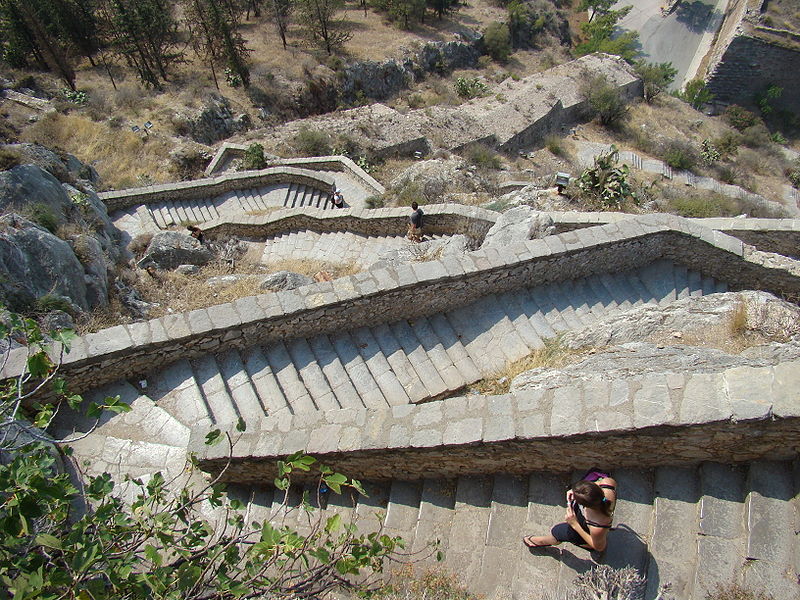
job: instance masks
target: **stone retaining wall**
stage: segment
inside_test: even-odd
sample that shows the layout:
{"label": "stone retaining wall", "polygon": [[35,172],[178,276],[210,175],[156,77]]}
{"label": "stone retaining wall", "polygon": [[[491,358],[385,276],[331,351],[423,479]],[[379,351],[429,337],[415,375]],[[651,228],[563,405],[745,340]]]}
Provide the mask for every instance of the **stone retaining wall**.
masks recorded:
{"label": "stone retaining wall", "polygon": [[[271,481],[278,458],[299,450],[309,452],[338,471],[354,473],[365,479],[416,479],[502,472],[522,475],[536,470],[562,472],[594,465],[645,468],[668,464],[690,464],[704,461],[741,462],[766,458],[773,460],[794,458],[800,449],[800,360],[769,367],[737,367],[718,372],[692,374],[666,373],[494,396],[471,396],[447,399],[433,403],[381,409],[349,409],[293,415],[286,413],[264,418],[260,425],[243,434],[233,448],[233,461],[223,476],[226,481],[244,482]],[[228,461],[227,448],[204,446],[204,432],[193,432],[189,448],[198,454],[202,468],[216,476]]]}
{"label": "stone retaining wall", "polygon": [[[271,166],[276,167],[284,166],[315,171],[323,170],[338,171],[346,173],[355,179],[374,194],[379,195],[385,193],[385,188],[347,156],[331,155],[333,156],[313,157],[290,159],[282,159],[271,162]],[[206,169],[204,174],[211,176],[226,169],[234,159],[242,157],[247,149],[247,145],[224,143],[218,150]]]}
{"label": "stone retaining wall", "polygon": [[[277,293],[248,297],[233,302],[144,322],[118,326],[76,339],[62,364],[61,373],[70,380],[72,390],[79,393],[122,378],[136,377],[175,361],[233,348],[242,349],[256,344],[358,328],[396,319],[411,319],[468,304],[488,294],[500,293],[518,288],[637,268],[664,256],[728,283],[732,290],[756,287],[779,295],[800,294],[800,264],[787,258],[776,262],[762,252],[747,250],[737,239],[677,217],[665,215],[646,215],[496,249],[492,248],[437,260],[368,271],[351,276]],[[26,353],[24,348],[12,351],[0,377],[17,375],[24,368]]]}
{"label": "stone retaining wall", "polygon": [[144,205],[154,202],[202,199],[227,192],[281,183],[297,183],[328,192],[334,184],[334,179],[327,175],[309,170],[287,167],[274,167],[256,171],[247,171],[226,174],[216,177],[176,183],[155,185],[147,187],[105,192],[97,194],[111,212],[133,206]]}

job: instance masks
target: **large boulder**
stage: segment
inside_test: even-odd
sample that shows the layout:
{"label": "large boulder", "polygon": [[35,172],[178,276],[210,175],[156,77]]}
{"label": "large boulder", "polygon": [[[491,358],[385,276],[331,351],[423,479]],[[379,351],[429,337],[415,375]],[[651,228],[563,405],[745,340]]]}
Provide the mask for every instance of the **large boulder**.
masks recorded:
{"label": "large boulder", "polygon": [[15,214],[7,214],[0,217],[0,295],[3,303],[17,310],[23,309],[42,296],[62,296],[82,311],[92,307],[88,299],[84,268],[70,245],[41,227]]}
{"label": "large boulder", "polygon": [[566,332],[561,341],[567,348],[599,347],[668,336],[676,332],[683,334],[715,327],[728,327],[736,311],[744,310],[746,331],[770,338],[800,336],[800,307],[762,291],[745,291],[713,294],[682,299],[665,306],[645,305],[604,318],[581,330]]}
{"label": "large boulder", "polygon": [[137,265],[142,268],[152,267],[163,270],[172,270],[181,265],[205,265],[214,258],[213,252],[206,246],[202,244],[196,239],[180,232],[170,231],[164,231],[154,235],[143,257]]}
{"label": "large boulder", "polygon": [[462,255],[472,249],[470,240],[467,236],[460,234],[418,243],[411,243],[396,249],[389,250],[379,253],[376,257],[376,261],[369,265],[370,269],[393,267],[412,262],[421,262],[438,259],[450,255]]}
{"label": "large boulder", "polygon": [[204,144],[210,145],[227,138],[238,132],[244,131],[250,128],[251,124],[249,117],[245,114],[234,116],[227,99],[219,95],[211,95],[201,110],[194,114],[176,117],[177,122],[182,120],[190,136],[194,141]]}
{"label": "large boulder", "polygon": [[[14,167],[10,170],[0,172],[0,212],[5,213],[13,211],[22,214],[35,214],[48,221],[53,220],[52,226],[56,226],[66,223],[73,210],[72,202],[63,189],[60,182],[52,175],[38,166],[30,164],[25,164]],[[51,226],[47,221],[46,226]]]}
{"label": "large boulder", "polygon": [[651,374],[678,373],[683,374],[716,372],[738,366],[748,366],[757,367],[775,364],[783,360],[793,360],[800,357],[800,344],[787,344],[782,354],[768,352],[757,358],[730,354],[716,349],[681,345],[677,346],[666,346],[640,342],[632,342],[608,348],[587,356],[578,362],[556,369],[541,367],[522,373],[512,380],[510,391],[515,392],[526,390],[557,388],[586,382],[608,382]]}
{"label": "large boulder", "polygon": [[16,144],[9,144],[3,147],[20,154],[23,163],[35,165],[48,172],[61,182],[74,182],[78,180],[82,180],[94,186],[100,184],[100,179],[96,170],[90,165],[85,164],[73,155],[66,153],[56,153],[39,144],[27,143],[20,143]]}
{"label": "large boulder", "polygon": [[511,244],[544,237],[552,234],[555,230],[553,219],[549,214],[540,212],[528,206],[519,206],[501,214],[497,221],[487,233],[481,246],[482,248],[493,247],[498,248],[505,247]]}
{"label": "large boulder", "polygon": [[297,273],[286,271],[279,271],[266,276],[261,283],[260,288],[266,291],[279,291],[293,289],[309,284],[314,283],[314,280],[307,276]]}
{"label": "large boulder", "polygon": [[448,196],[457,193],[487,191],[491,190],[494,184],[483,176],[478,170],[459,157],[452,157],[427,160],[414,163],[393,179],[390,184],[390,191],[398,195],[411,195],[413,199],[426,203],[439,203],[448,201]]}

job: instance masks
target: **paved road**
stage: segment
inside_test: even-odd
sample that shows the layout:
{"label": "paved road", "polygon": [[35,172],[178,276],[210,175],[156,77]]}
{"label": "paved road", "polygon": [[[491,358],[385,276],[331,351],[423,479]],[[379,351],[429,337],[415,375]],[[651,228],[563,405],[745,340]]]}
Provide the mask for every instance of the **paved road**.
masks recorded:
{"label": "paved road", "polygon": [[625,19],[620,22],[620,28],[638,31],[644,57],[651,62],[671,62],[678,72],[672,87],[678,89],[688,80],[693,79],[703,57],[710,48],[714,36],[721,24],[729,0],[683,0],[675,11],[667,17],[661,17],[661,7],[667,0],[621,0],[613,7],[617,9],[630,4],[634,7]]}

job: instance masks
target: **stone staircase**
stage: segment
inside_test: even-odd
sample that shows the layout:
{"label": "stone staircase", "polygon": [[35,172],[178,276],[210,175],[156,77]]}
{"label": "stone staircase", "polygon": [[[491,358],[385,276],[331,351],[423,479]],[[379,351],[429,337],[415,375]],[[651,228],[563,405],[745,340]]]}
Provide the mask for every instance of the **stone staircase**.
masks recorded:
{"label": "stone staircase", "polygon": [[[355,264],[365,268],[375,263],[388,253],[410,246],[415,247],[416,243],[402,236],[369,236],[347,231],[325,232],[320,233],[308,230],[283,233],[265,241],[261,261],[265,264],[288,259],[301,260],[321,260],[341,264]],[[442,235],[425,235],[425,241],[441,239]]]}
{"label": "stone staircase", "polygon": [[[423,551],[427,544],[438,540],[445,555],[444,566],[458,575],[471,591],[492,597],[521,599],[562,598],[575,576],[597,563],[618,567],[633,566],[647,576],[646,599],[656,599],[660,586],[670,583],[673,598],[702,600],[719,583],[739,583],[755,590],[768,589],[777,600],[798,598],[800,588],[790,575],[800,562],[800,521],[796,496],[800,490],[800,464],[796,461],[759,461],[737,465],[710,463],[687,467],[664,466],[653,469],[622,469],[614,472],[621,492],[606,553],[589,553],[570,544],[528,551],[521,542],[523,535],[544,533],[564,517],[564,492],[582,473],[534,473],[521,477],[500,474],[485,476],[463,476],[455,480],[391,481],[366,483],[369,498],[323,494],[319,501],[327,514],[337,512],[356,521],[361,531],[370,531],[382,524],[386,533],[404,537],[409,551]],[[309,524],[298,510],[285,512],[283,492],[269,488],[235,485],[229,493],[249,503],[247,516],[260,522],[271,517],[274,522],[305,530]],[[297,505],[302,489],[291,489],[287,505]],[[314,505],[319,494],[307,487]]]}
{"label": "stone staircase", "polygon": [[[174,201],[167,200],[146,205],[146,209],[159,229],[167,229],[171,227],[192,224],[200,224],[227,216],[236,217],[245,214],[256,214],[282,207],[327,209],[332,208],[330,193],[307,185],[292,183],[286,183],[258,188],[237,190],[216,196],[198,199]],[[122,229],[131,229],[124,217],[136,212],[129,209],[120,215],[114,215]]]}
{"label": "stone staircase", "polygon": [[[404,320],[346,331],[292,339],[174,362],[145,377],[145,393],[188,427],[234,423],[240,418],[253,423],[266,416],[286,411],[293,413],[353,407],[380,408],[428,401],[451,396],[482,378],[496,376],[511,362],[522,358],[562,332],[583,328],[608,315],[647,303],[662,305],[688,296],[727,291],[727,286],[672,262],[660,260],[637,270],[525,288],[486,297],[467,306],[410,321]],[[94,393],[104,394],[102,387]]]}

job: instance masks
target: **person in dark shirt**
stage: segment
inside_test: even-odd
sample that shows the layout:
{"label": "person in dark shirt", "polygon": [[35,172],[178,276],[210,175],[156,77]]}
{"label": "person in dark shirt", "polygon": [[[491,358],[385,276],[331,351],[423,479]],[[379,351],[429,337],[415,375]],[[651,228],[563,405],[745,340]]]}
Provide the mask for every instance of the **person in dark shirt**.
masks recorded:
{"label": "person in dark shirt", "polygon": [[422,241],[423,233],[423,212],[416,201],[414,201],[411,206],[413,211],[409,218],[409,224],[407,236],[409,240],[416,242]]}

